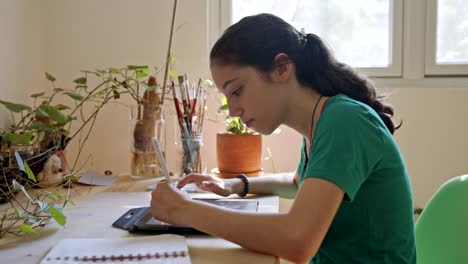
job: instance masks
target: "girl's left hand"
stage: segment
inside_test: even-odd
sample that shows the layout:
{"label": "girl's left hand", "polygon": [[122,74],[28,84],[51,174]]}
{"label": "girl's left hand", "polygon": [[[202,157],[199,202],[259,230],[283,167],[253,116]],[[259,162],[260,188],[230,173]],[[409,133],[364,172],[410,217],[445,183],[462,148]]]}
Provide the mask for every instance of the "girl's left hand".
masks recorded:
{"label": "girl's left hand", "polygon": [[158,183],[154,191],[152,191],[151,205],[150,212],[153,217],[164,222],[176,225],[183,226],[188,224],[183,222],[183,217],[181,217],[185,207],[189,204],[192,199],[187,193],[166,182],[161,182],[163,183]]}

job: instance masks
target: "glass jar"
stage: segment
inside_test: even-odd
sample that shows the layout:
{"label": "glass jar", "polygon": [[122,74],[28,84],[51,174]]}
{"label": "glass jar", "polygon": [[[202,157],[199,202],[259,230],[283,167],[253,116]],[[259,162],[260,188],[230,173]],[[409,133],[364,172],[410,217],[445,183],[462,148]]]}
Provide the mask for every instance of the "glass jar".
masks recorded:
{"label": "glass jar", "polygon": [[135,178],[145,178],[160,177],[164,175],[152,144],[151,140],[153,137],[157,138],[160,147],[164,158],[165,158],[165,132],[163,110],[163,106],[159,104],[157,105],[135,105],[131,107],[131,119],[130,117],[131,129],[130,133],[131,141],[131,168],[130,175]]}
{"label": "glass jar", "polygon": [[180,136],[179,139],[177,151],[178,153],[178,166],[180,169],[180,179],[191,173],[202,173],[205,171],[203,166],[205,162],[203,161],[204,157],[203,152],[203,134],[201,133],[192,135]]}

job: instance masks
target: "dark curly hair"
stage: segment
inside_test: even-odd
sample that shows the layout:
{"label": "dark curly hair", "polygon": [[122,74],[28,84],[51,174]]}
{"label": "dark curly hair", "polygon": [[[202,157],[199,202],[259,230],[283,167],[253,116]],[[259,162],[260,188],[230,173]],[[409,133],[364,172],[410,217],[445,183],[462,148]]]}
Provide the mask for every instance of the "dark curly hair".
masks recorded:
{"label": "dark curly hair", "polygon": [[394,110],[392,106],[383,102],[385,95],[378,94],[374,85],[369,79],[361,75],[353,68],[343,63],[337,61],[324,42],[317,36],[313,34],[304,34],[280,18],[270,14],[260,14],[243,18],[237,23],[229,27],[213,46],[210,55],[211,63],[228,64],[233,64],[241,66],[251,66],[262,72],[267,73],[273,69],[275,56],[280,53],[285,53],[296,66],[296,77],[301,84],[312,87],[319,93],[325,96],[333,96],[339,94],[344,94],[373,108],[378,114],[392,134],[402,125],[395,126],[392,120]]}

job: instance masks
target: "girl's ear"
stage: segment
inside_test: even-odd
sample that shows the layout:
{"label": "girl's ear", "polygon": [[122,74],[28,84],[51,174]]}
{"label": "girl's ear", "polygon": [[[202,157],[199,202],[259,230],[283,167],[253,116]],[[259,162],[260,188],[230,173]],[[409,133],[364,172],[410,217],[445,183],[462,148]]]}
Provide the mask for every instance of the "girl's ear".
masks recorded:
{"label": "girl's ear", "polygon": [[290,58],[284,53],[280,53],[275,57],[274,64],[274,71],[273,69],[274,74],[274,78],[280,81],[284,81],[288,79],[289,79],[290,76],[292,71],[292,64]]}

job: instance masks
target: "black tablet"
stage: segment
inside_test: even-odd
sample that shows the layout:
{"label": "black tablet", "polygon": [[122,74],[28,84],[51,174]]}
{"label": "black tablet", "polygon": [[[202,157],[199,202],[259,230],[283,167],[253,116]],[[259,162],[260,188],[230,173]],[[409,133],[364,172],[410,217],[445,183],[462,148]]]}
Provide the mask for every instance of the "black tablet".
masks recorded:
{"label": "black tablet", "polygon": [[[155,233],[161,234],[165,233],[180,234],[203,234],[203,232],[190,227],[176,226],[154,219],[151,215],[148,207],[140,207],[131,209],[114,222],[111,226],[126,230],[130,232]],[[256,213],[258,210],[258,200],[237,199],[239,200],[231,199],[220,199],[216,200],[210,199],[202,200],[202,201],[219,206],[244,212]]]}

